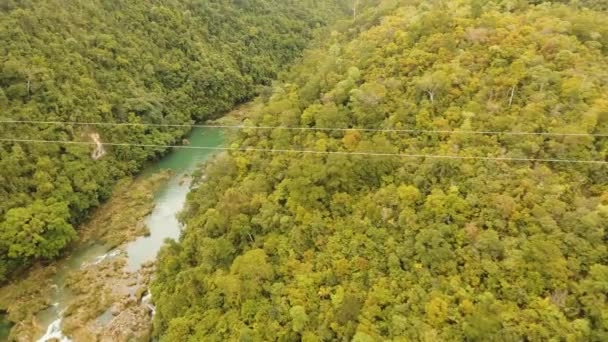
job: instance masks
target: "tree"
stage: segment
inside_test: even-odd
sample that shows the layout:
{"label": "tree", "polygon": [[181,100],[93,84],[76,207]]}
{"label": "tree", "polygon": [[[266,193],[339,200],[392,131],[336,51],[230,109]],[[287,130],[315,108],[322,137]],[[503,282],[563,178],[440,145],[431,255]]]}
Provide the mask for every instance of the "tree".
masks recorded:
{"label": "tree", "polygon": [[290,309],[290,314],[292,321],[292,329],[296,332],[302,332],[307,323],[309,319],[303,306],[295,306]]}
{"label": "tree", "polygon": [[57,256],[64,247],[76,237],[76,232],[67,221],[69,214],[68,205],[64,202],[59,202],[53,199],[45,201],[38,200],[24,208],[11,209],[6,214],[5,220],[0,223],[0,234],[3,248],[10,258],[26,258],[30,257],[43,258],[52,258]]}
{"label": "tree", "polygon": [[373,82],[374,83],[366,83],[351,92],[351,99],[353,114],[357,121],[357,123],[363,127],[368,127],[371,125],[376,125],[384,119],[386,114],[383,107],[383,102],[387,93],[386,88],[381,84]]}
{"label": "tree", "polygon": [[417,79],[416,84],[419,89],[424,92],[428,95],[430,101],[434,104],[436,97],[443,92],[446,91],[450,84],[449,78],[445,72],[441,71],[435,71],[431,73],[429,72]]}

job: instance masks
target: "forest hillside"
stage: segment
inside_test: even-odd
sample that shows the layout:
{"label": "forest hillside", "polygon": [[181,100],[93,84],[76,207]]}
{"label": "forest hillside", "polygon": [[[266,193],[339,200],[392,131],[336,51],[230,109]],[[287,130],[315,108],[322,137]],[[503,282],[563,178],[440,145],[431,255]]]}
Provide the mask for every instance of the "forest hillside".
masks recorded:
{"label": "forest hillside", "polygon": [[[183,221],[188,225],[180,241],[164,247],[152,293],[156,305],[155,328],[162,341],[359,341],[608,341],[608,251],[607,247],[608,207],[608,27],[602,1],[452,1],[389,1],[357,16],[349,28],[337,29],[285,74],[249,115],[246,125],[324,128],[320,130],[246,129],[232,136],[229,147],[311,151],[316,153],[274,153],[259,151],[234,151],[221,155],[204,170],[205,179],[190,195]],[[373,153],[455,156],[468,159],[351,155],[347,153]],[[546,159],[599,162],[595,163],[550,162]],[[401,129],[409,132],[372,131],[368,129]],[[506,132],[474,134],[470,131]]]}
{"label": "forest hillside", "polygon": [[[166,124],[187,124],[215,117],[251,97],[270,83],[282,66],[298,57],[315,29],[345,12],[339,1],[300,0],[296,1],[252,0],[225,1],[173,0],[68,0],[2,0],[0,7],[0,120]],[[26,266],[35,260],[48,260],[56,257],[76,236],[76,227],[87,218],[90,211],[109,197],[116,180],[138,172],[146,160],[156,158],[166,151],[158,149],[117,146],[94,155],[92,147],[80,145],[18,143],[0,142],[0,283],[17,267]],[[178,143],[190,127],[118,126],[4,123],[0,124],[0,136],[4,139],[26,139],[151,144],[161,145]]]}

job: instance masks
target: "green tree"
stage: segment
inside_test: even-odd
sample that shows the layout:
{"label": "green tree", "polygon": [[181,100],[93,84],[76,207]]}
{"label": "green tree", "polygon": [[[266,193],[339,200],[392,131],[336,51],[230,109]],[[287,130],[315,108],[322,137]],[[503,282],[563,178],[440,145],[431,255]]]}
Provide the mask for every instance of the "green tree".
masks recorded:
{"label": "green tree", "polygon": [[10,209],[6,214],[6,218],[0,224],[1,237],[3,249],[7,251],[8,257],[13,258],[35,257],[40,258],[52,258],[57,256],[63,248],[76,237],[76,232],[68,222],[69,214],[68,205],[64,202],[58,202],[52,198],[46,201],[37,200],[25,208]]}
{"label": "green tree", "polygon": [[296,332],[302,332],[306,325],[309,319],[303,306],[295,306],[290,309],[290,314],[292,321],[292,329]]}

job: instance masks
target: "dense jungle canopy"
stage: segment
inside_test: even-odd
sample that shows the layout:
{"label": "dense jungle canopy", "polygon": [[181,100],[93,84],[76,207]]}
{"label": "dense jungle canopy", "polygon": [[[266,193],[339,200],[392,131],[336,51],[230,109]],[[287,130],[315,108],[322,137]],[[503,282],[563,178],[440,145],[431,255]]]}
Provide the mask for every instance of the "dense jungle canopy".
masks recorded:
{"label": "dense jungle canopy", "polygon": [[[0,6],[0,119],[83,122],[170,124],[187,124],[215,117],[250,98],[270,83],[282,66],[298,57],[316,28],[345,13],[345,8],[336,1],[308,0],[289,1],[259,0],[220,1],[216,0],[51,0],[45,1],[3,0]],[[78,145],[15,143],[1,142],[0,150],[0,282],[4,281],[12,270],[35,261],[56,258],[77,235],[77,225],[87,218],[91,210],[108,198],[117,179],[136,173],[145,162],[164,153],[163,149],[115,147],[101,160],[92,160],[91,147]],[[1,123],[0,138],[90,141],[93,134],[99,134],[103,142],[110,142],[165,145],[179,142],[189,128],[59,125]]]}
{"label": "dense jungle canopy", "polygon": [[[12,120],[152,124],[147,126],[0,123],[0,138],[108,142],[162,145],[180,143],[190,127],[161,127],[167,124],[187,125],[215,118],[255,97],[246,114],[244,125],[308,129],[242,129],[227,133],[228,147],[258,150],[223,152],[201,170],[181,218],[186,227],[180,240],[169,242],[161,252],[151,292],[156,309],[154,334],[162,341],[545,341],[608,341],[608,47],[607,2],[601,0],[99,0],[3,0],[0,5],[0,121]],[[4,283],[35,262],[52,262],[77,239],[79,225],[110,196],[117,180],[138,174],[147,162],[168,152],[161,148],[110,146],[102,159],[92,158],[93,146],[1,141],[0,146],[0,282]],[[469,159],[384,156],[365,153],[448,156]],[[304,150],[317,153],[270,153],[261,150]]]}
{"label": "dense jungle canopy", "polygon": [[[608,170],[606,165],[530,161],[470,160],[234,151],[220,156],[204,170],[205,178],[192,193],[182,218],[187,227],[180,241],[167,246],[161,253],[158,274],[152,289],[156,305],[155,328],[162,341],[461,341],[604,341],[608,339]],[[231,137],[231,147],[329,152],[371,152],[544,159],[608,160],[608,128],[608,29],[604,1],[385,1],[360,13],[348,28],[335,29],[263,95],[249,115],[247,125],[332,128],[352,128],[344,131],[243,130]],[[553,133],[582,133],[575,136],[545,135],[410,133],[360,131],[355,128]]]}

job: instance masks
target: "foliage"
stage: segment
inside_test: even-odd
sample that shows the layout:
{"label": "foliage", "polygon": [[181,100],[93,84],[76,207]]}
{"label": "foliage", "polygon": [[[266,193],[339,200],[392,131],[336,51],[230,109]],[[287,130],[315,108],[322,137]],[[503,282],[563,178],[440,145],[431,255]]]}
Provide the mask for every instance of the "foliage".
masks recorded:
{"label": "foliage", "polygon": [[75,231],[66,221],[69,215],[68,204],[60,202],[56,203],[37,200],[27,207],[11,209],[7,213],[5,219],[0,227],[2,234],[0,237],[3,249],[8,250],[8,257],[12,258],[27,257],[33,257],[52,258],[56,256],[59,250],[67,244],[75,235]]}
{"label": "foliage", "polygon": [[[316,27],[323,24],[341,9],[336,2],[307,0],[294,2],[268,0],[210,1],[188,0],[124,0],[116,1],[54,0],[48,1],[6,0],[0,7],[0,119],[85,122],[107,122],[161,124],[186,124],[214,117],[254,95],[258,88],[268,85],[283,65],[297,57]],[[17,265],[26,265],[36,258],[55,258],[76,236],[74,227],[85,220],[92,209],[108,198],[115,181],[140,170],[146,160],[160,156],[164,149],[113,147],[102,160],[92,160],[89,146],[75,145],[4,143],[0,147],[0,282]],[[188,131],[188,127],[167,128],[147,126],[103,126],[11,124],[2,123],[0,127],[0,138],[91,141],[92,134],[99,134],[104,142],[148,144],[173,144]]]}
{"label": "foliage", "polygon": [[[280,341],[356,340],[493,341],[534,340],[602,341],[608,339],[607,269],[608,173],[604,165],[496,161],[247,152],[234,151],[217,158],[206,169],[205,181],[191,193],[183,219],[187,226],[179,243],[170,243],[163,249],[152,291],[156,303],[155,330],[163,341]],[[336,30],[319,48],[309,50],[249,115],[247,124],[265,126],[389,128],[479,131],[580,132],[580,136],[532,136],[336,131],[245,130],[232,136],[232,146],[323,151],[337,151],[590,160],[607,160],[608,139],[586,135],[608,133],[608,85],[605,13],[548,3],[536,5],[523,1],[405,1],[378,20],[372,10],[361,14],[350,29]]]}

